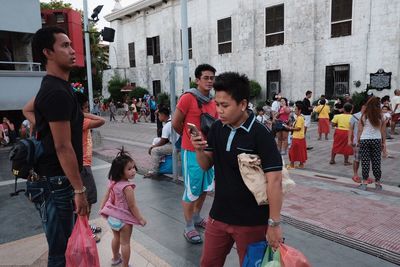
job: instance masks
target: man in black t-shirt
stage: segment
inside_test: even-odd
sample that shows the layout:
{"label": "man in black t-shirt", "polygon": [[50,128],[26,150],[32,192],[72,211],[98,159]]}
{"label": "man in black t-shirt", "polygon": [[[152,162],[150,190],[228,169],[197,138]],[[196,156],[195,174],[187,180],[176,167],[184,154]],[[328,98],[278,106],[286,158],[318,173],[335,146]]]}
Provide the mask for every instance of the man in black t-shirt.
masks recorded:
{"label": "man in black t-shirt", "polygon": [[36,127],[38,139],[43,143],[44,153],[37,163],[36,170],[39,176],[36,181],[27,181],[27,193],[33,195],[38,193],[38,189],[42,191],[40,196],[34,201],[40,213],[49,248],[48,259],[48,266],[65,266],[65,254],[67,243],[74,225],[74,202],[77,215],[83,216],[88,214],[89,208],[85,193],[86,189],[83,185],[80,174],[82,167],[82,135],[83,115],[68,82],[70,71],[75,64],[75,52],[71,46],[71,41],[62,29],[55,27],[48,27],[37,31],[32,42],[33,53],[38,57],[46,68],[47,74],[43,79],[38,94],[25,105],[23,112],[27,119]]}
{"label": "man in black t-shirt", "polygon": [[[245,255],[247,246],[252,243],[267,239],[270,246],[276,250],[282,241],[282,231],[280,227],[280,214],[282,203],[282,160],[271,132],[262,124],[257,121],[253,113],[247,109],[250,92],[249,80],[246,76],[236,73],[228,72],[217,76],[214,83],[215,97],[219,119],[212,126],[208,135],[207,141],[202,140],[201,136],[192,135],[191,139],[196,152],[196,157],[200,166],[205,170],[214,165],[215,173],[215,195],[205,233],[205,240],[200,267],[216,267],[223,266],[227,255],[235,241],[241,267]],[[269,205],[258,205],[255,198],[244,183],[239,170],[237,155],[244,152],[250,154],[256,154],[260,156],[262,168],[268,181],[267,193]]]}

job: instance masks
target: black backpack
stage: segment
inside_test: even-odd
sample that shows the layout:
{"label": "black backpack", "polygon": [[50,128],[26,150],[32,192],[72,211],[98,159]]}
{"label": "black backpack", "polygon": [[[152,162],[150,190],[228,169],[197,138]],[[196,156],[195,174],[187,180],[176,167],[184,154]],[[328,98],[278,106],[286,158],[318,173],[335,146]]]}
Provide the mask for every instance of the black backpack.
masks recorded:
{"label": "black backpack", "polygon": [[33,137],[26,139],[21,139],[14,145],[9,154],[9,158],[12,163],[12,172],[14,176],[19,178],[28,179],[33,173],[36,165],[39,159],[42,155],[44,151],[42,142]]}

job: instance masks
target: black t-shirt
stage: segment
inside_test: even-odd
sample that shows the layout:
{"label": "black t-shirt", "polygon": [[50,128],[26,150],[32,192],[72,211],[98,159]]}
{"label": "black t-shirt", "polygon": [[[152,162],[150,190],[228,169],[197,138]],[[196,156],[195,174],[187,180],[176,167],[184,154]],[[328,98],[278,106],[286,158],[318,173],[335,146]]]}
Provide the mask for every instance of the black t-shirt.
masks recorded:
{"label": "black t-shirt", "polygon": [[312,106],[311,105],[310,100],[308,98],[304,98],[303,101],[304,110],[302,110],[302,114],[305,115],[311,115],[311,110],[308,109]]}
{"label": "black t-shirt", "polygon": [[218,120],[212,126],[208,135],[208,146],[206,150],[213,152],[213,156],[215,173],[215,196],[210,213],[210,217],[214,219],[228,224],[245,226],[266,225],[269,215],[269,205],[258,205],[254,197],[243,182],[239,169],[237,155],[242,153],[255,154],[260,155],[262,167],[265,172],[282,170],[282,160],[273,137],[269,130],[255,119],[255,116],[251,113],[249,117],[240,128],[234,129],[229,126],[223,124]]}
{"label": "black t-shirt", "polygon": [[65,175],[61,166],[55,150],[53,138],[49,126],[49,122],[64,121],[69,121],[71,128],[71,142],[76,155],[80,170],[81,170],[83,158],[82,147],[83,114],[68,82],[54,76],[46,75],[42,81],[40,90],[36,96],[34,105],[36,124],[36,128],[38,132],[38,138],[43,142],[44,152],[38,163],[38,174],[49,177],[56,176]]}

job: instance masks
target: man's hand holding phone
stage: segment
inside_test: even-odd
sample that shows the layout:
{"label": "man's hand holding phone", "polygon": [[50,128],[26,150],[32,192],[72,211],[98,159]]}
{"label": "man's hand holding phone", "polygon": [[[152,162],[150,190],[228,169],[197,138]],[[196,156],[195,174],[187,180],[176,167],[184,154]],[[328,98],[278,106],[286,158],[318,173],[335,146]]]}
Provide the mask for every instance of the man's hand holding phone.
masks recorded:
{"label": "man's hand holding phone", "polygon": [[191,137],[191,141],[196,151],[203,151],[207,146],[207,141],[205,141],[202,139],[202,135],[200,131],[198,129],[195,124],[189,123],[187,123],[189,133]]}

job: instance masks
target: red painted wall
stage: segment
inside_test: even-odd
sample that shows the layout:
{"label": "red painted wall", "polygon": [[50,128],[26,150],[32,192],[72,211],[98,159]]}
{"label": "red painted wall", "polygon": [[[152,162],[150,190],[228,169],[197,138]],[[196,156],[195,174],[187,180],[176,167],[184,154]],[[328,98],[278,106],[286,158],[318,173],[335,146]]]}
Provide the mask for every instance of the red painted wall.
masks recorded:
{"label": "red painted wall", "polygon": [[[65,30],[72,42],[72,46],[76,53],[76,63],[77,67],[85,67],[85,60],[83,38],[83,30],[81,18],[81,14],[77,11],[70,9],[59,9],[57,10],[41,10],[42,18],[42,27],[55,26],[59,27]],[[56,14],[63,14],[64,22],[57,22],[56,18]]]}

